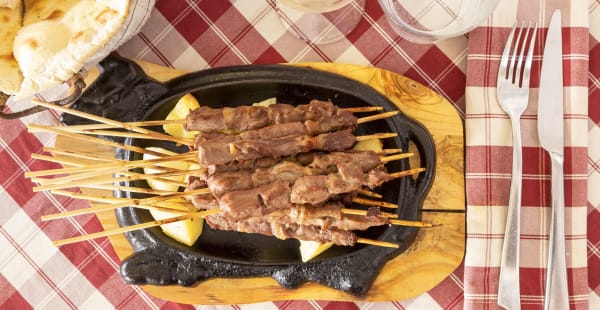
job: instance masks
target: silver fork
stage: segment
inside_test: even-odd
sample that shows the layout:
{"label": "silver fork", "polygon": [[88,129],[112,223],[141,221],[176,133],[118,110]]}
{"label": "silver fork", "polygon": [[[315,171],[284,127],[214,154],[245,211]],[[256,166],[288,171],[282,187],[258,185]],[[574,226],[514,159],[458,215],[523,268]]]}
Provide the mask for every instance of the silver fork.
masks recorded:
{"label": "silver fork", "polygon": [[[509,200],[499,279],[498,304],[507,309],[520,309],[519,261],[520,249],[520,216],[522,181],[522,149],[520,119],[528,104],[530,72],[533,55],[533,50],[537,29],[537,24],[530,25],[525,28],[522,22],[518,30],[516,39],[513,38],[518,27],[514,26],[508,38],[500,63],[497,81],[497,96],[501,107],[510,118],[513,131],[513,153],[512,174]],[[525,52],[526,46],[529,46],[526,57]],[[512,48],[512,58],[510,54]]]}

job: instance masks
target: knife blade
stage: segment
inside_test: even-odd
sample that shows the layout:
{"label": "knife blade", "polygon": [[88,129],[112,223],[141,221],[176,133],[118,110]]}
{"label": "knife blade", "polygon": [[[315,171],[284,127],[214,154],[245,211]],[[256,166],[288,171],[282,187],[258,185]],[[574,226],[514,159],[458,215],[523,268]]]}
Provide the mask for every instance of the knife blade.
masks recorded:
{"label": "knife blade", "polygon": [[544,309],[569,309],[566,267],[566,259],[564,221],[564,176],[563,171],[564,149],[564,122],[563,85],[562,54],[561,16],[560,10],[556,10],[552,15],[549,25],[543,54],[538,99],[538,134],[541,146],[549,153],[551,161],[551,191],[552,199],[550,229],[550,236],[546,276]]}

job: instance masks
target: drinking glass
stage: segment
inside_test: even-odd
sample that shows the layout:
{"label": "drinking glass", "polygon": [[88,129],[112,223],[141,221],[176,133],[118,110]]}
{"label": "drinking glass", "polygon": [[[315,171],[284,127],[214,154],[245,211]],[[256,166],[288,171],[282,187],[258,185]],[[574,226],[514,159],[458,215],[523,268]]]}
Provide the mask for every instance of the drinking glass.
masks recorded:
{"label": "drinking glass", "polygon": [[465,34],[479,25],[490,15],[498,4],[499,0],[378,0],[390,24],[394,30],[404,38],[415,43],[433,43],[439,40],[459,36]]}
{"label": "drinking glass", "polygon": [[277,0],[276,2],[278,15],[285,29],[297,37],[307,42],[311,42],[317,44],[326,44],[338,41],[344,37],[354,29],[361,19],[363,14],[366,0]]}

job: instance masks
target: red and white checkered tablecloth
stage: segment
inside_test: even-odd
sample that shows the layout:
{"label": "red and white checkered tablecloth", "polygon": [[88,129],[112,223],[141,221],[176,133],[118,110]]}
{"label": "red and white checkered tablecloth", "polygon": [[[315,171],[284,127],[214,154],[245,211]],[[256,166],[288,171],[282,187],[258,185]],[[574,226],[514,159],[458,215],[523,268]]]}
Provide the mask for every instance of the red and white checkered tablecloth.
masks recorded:
{"label": "red and white checkered tablecloth", "polygon": [[[206,306],[177,304],[152,297],[137,287],[124,284],[118,273],[120,262],[107,238],[102,238],[72,246],[54,247],[50,241],[100,230],[102,226],[93,215],[61,221],[40,222],[40,215],[84,207],[85,202],[41,192],[32,193],[32,183],[22,175],[26,171],[52,168],[52,164],[33,159],[29,156],[54,143],[54,135],[27,133],[26,123],[57,124],[57,114],[46,112],[21,120],[0,122],[0,309],[42,308],[47,309],[82,308],[101,309],[108,308],[131,309],[157,308],[242,309],[479,309],[496,308],[497,275],[510,176],[511,144],[507,117],[498,108],[495,96],[495,76],[499,59],[507,34],[516,19],[537,21],[545,27],[553,8],[563,8],[565,77],[567,113],[566,168],[567,242],[571,307],[578,309],[600,309],[600,137],[600,0],[547,1],[503,0],[492,17],[469,35],[443,41],[433,45],[418,45],[405,41],[392,31],[376,1],[368,1],[363,18],[357,28],[343,40],[329,45],[310,45],[296,39],[280,26],[273,0],[204,1],[164,0],[158,2],[141,33],[119,49],[121,55],[188,71],[228,65],[317,61],[347,63],[375,66],[397,72],[424,84],[446,97],[466,120],[467,249],[464,263],[444,281],[430,291],[410,300],[375,303],[366,302],[284,301],[245,305]],[[523,217],[531,220],[522,229],[522,252],[521,285],[523,308],[539,309],[542,305],[545,253],[547,249],[546,218],[549,191],[548,160],[544,158],[535,135],[537,86],[541,52],[538,48],[534,61],[533,88],[530,104],[522,120],[525,148]]]}

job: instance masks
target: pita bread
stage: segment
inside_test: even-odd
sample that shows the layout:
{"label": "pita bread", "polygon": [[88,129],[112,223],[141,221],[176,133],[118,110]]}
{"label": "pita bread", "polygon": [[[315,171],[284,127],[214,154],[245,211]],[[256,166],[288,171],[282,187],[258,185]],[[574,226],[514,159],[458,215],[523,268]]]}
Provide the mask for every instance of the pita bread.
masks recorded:
{"label": "pita bread", "polygon": [[8,8],[13,9],[18,6],[20,7],[21,3],[21,1],[19,0],[0,0],[0,8]]}
{"label": "pita bread", "polygon": [[0,92],[11,95],[18,91],[23,78],[20,72],[19,66],[16,60],[13,56],[12,48],[15,35],[21,26],[22,21],[21,14],[21,3],[19,0],[13,8],[0,8]]}
{"label": "pita bread", "polygon": [[18,31],[14,40],[14,55],[20,66],[24,79],[17,97],[20,98],[49,89],[67,80],[82,69],[87,59],[91,57],[108,43],[114,34],[118,32],[127,17],[129,6],[129,1],[87,0],[72,0],[68,1],[48,0],[41,0],[33,3],[30,9],[24,14],[25,26]]}

